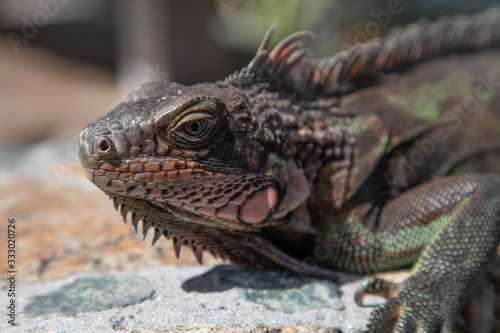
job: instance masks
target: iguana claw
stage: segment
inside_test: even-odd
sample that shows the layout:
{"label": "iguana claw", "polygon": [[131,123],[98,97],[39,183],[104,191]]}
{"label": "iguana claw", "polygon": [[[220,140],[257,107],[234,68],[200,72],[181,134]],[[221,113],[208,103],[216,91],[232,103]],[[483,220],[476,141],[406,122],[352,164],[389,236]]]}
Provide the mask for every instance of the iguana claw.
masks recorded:
{"label": "iguana claw", "polygon": [[375,333],[392,326],[392,332],[401,333],[452,333],[454,324],[460,308],[460,292],[454,291],[451,283],[446,293],[440,293],[432,287],[432,282],[419,283],[422,277],[414,276],[401,283],[395,283],[377,278],[372,278],[364,283],[360,290],[356,293],[355,298],[357,305],[362,305],[362,300],[365,295],[377,295],[388,299],[387,303],[377,306],[370,316],[367,324],[362,332],[367,333]]}

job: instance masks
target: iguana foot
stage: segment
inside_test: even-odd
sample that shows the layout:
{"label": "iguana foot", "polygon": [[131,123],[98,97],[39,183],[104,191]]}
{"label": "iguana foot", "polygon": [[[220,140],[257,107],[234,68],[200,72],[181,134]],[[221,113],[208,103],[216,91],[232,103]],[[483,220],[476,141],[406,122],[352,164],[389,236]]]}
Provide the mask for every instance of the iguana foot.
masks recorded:
{"label": "iguana foot", "polygon": [[[417,274],[400,283],[394,283],[378,278],[372,278],[364,283],[360,290],[356,293],[355,298],[357,304],[361,306],[363,297],[368,294],[381,296],[388,299],[386,303],[376,307],[370,316],[368,323],[362,332],[375,333],[388,323],[395,320],[393,332],[400,333],[452,333],[455,320],[460,310],[461,287],[455,282],[439,283],[436,279],[426,276],[421,276]],[[442,290],[445,284],[447,290]]]}

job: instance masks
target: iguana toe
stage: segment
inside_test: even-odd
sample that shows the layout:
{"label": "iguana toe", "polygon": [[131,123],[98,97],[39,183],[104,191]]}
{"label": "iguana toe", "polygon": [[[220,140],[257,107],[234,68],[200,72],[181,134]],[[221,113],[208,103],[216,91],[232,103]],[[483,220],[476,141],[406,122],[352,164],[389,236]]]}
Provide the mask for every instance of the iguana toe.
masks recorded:
{"label": "iguana toe", "polygon": [[356,292],[355,296],[355,300],[358,305],[361,306],[363,305],[363,297],[366,295],[375,295],[383,297],[387,299],[394,297],[401,288],[401,285],[396,283],[390,282],[383,279],[372,277],[364,282],[361,288]]}
{"label": "iguana toe", "polygon": [[445,295],[433,292],[429,286],[433,281],[424,281],[420,284],[421,277],[411,277],[404,282],[400,283],[394,283],[377,278],[373,278],[364,283],[361,289],[356,293],[355,298],[356,302],[360,305],[362,304],[362,298],[366,295],[376,295],[388,298],[387,302],[376,307],[370,315],[368,322],[363,331],[366,333],[373,333],[382,332],[382,328],[386,328],[389,324],[393,326],[392,332],[399,333],[452,333],[453,329],[452,327],[459,309],[459,304],[457,295],[450,287]]}

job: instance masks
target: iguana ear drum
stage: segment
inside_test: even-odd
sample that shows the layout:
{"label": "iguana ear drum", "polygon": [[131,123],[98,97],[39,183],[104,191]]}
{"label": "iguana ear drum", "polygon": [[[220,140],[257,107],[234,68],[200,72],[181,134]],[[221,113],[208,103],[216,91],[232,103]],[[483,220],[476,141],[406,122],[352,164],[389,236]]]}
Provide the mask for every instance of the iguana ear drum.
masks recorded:
{"label": "iguana ear drum", "polygon": [[276,205],[278,199],[276,189],[273,187],[264,187],[245,199],[239,208],[238,215],[240,220],[246,223],[255,224],[263,222],[268,216]]}

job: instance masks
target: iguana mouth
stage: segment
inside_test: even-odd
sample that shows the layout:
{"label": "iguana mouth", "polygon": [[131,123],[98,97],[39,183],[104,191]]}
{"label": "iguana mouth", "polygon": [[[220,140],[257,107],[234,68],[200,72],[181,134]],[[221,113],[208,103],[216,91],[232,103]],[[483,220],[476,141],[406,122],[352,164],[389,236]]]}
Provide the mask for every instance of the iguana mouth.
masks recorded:
{"label": "iguana mouth", "polygon": [[[187,162],[179,160],[175,162],[162,163],[160,169],[160,163],[154,164],[154,169],[147,164],[143,166],[138,163],[131,164],[129,168],[117,168],[110,170],[106,170],[106,165],[99,169],[88,168],[84,167],[84,172],[88,179],[106,192],[129,196],[154,202],[161,206],[165,205],[177,207],[196,214],[249,224],[258,224],[263,222],[272,212],[278,201],[278,193],[271,182],[254,175],[216,172],[207,171],[197,166],[196,162]],[[256,210],[256,206],[262,209]],[[131,171],[132,167],[137,170]]]}

